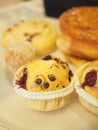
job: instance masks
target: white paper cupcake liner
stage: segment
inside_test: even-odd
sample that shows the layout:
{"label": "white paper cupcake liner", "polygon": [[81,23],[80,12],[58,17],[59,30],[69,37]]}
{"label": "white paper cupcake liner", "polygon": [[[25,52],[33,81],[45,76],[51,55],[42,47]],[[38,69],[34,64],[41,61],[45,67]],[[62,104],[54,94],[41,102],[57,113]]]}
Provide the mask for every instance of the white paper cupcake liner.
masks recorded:
{"label": "white paper cupcake liner", "polygon": [[82,88],[79,87],[80,85],[78,77],[79,77],[79,71],[80,73],[83,69],[88,63],[84,65],[79,69],[78,70],[75,76],[75,85],[74,85],[77,93],[84,99],[89,103],[97,107],[98,107],[98,99],[96,99],[96,98],[92,96],[88,93]]}
{"label": "white paper cupcake liner", "polygon": [[74,89],[73,85],[73,81],[69,84],[70,85],[65,88],[59,90],[44,92],[32,92],[25,90],[27,89],[20,88],[20,86],[15,84],[15,82],[17,79],[17,74],[18,74],[22,71],[24,67],[22,67],[19,69],[18,70],[15,75],[13,85],[13,87],[17,94],[19,94],[19,95],[29,99],[37,99],[41,100],[46,99],[52,99],[65,96],[71,93],[72,93],[72,92]]}

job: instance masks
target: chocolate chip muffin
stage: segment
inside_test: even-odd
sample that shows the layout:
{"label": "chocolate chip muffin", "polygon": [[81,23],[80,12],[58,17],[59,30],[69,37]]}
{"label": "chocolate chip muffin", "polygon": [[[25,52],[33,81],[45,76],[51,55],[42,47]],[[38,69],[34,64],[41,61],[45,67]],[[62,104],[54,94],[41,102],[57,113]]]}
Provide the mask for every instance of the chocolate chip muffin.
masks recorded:
{"label": "chocolate chip muffin", "polygon": [[37,110],[44,111],[48,111],[57,109],[62,107],[68,103],[70,101],[72,92],[73,90],[73,74],[67,62],[65,61],[63,61],[59,58],[48,55],[40,59],[36,59],[29,63],[25,65],[16,72],[14,80],[14,88],[15,90],[22,99],[23,102],[30,107]]}

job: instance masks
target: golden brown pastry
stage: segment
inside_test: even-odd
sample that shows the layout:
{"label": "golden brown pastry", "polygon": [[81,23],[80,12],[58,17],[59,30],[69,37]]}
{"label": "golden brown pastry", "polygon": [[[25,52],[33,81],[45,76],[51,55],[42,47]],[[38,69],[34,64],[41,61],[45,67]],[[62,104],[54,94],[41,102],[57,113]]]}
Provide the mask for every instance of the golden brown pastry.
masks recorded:
{"label": "golden brown pastry", "polygon": [[69,34],[77,39],[84,40],[82,41],[87,41],[98,42],[98,21],[97,23],[98,17],[98,7],[96,6],[83,6],[85,7],[81,6],[83,7],[78,7],[70,9],[66,12],[63,13],[60,17],[60,25],[62,32],[66,32],[64,33],[68,32],[68,34]]}
{"label": "golden brown pastry", "polygon": [[57,46],[62,48],[63,52],[64,50],[66,54],[80,58],[84,59],[85,60],[93,60],[98,58],[98,24],[98,9],[97,5],[96,7],[84,6],[86,7],[78,7],[70,9],[62,14],[61,15],[59,21],[60,25],[61,35],[59,39],[58,40]]}
{"label": "golden brown pastry", "polygon": [[14,80],[14,88],[15,90],[20,96],[23,100],[22,100],[25,104],[33,109],[43,111],[48,111],[57,109],[62,107],[68,103],[70,101],[72,92],[73,90],[73,75],[71,70],[67,62],[63,61],[59,58],[48,55],[49,56],[46,56],[41,59],[37,59],[27,64],[21,68],[17,71]]}
{"label": "golden brown pastry", "polygon": [[84,65],[81,67],[80,68],[77,73],[75,79],[75,84],[76,92],[78,93],[80,101],[86,108],[97,115],[98,115],[98,61],[92,61],[94,62],[89,62]]}
{"label": "golden brown pastry", "polygon": [[[67,35],[65,38],[65,35],[61,35],[58,39],[57,41],[57,45],[58,49],[62,52],[66,60],[67,60],[72,64],[73,64],[77,67],[79,67],[85,63],[89,61],[89,60],[77,57],[71,54],[71,49],[69,52],[68,48],[69,46],[68,45],[70,42],[70,40]],[[75,45],[76,51],[75,50],[74,54],[78,55],[78,50],[79,52],[78,47],[79,46],[76,47]],[[66,39],[66,43],[65,41]]]}

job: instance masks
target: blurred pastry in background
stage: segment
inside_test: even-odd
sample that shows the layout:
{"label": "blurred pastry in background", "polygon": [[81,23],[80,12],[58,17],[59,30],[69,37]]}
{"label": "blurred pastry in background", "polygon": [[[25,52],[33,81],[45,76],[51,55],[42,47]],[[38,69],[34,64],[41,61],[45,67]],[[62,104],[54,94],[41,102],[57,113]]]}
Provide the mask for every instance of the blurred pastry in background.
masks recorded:
{"label": "blurred pastry in background", "polygon": [[11,73],[10,74],[14,75],[15,71],[21,66],[34,59],[42,56],[48,54],[54,50],[56,46],[57,35],[57,31],[54,26],[49,22],[45,20],[37,19],[32,19],[34,20],[30,20],[20,21],[20,22],[9,27],[4,31],[2,38],[2,44],[5,50],[5,54],[6,64],[9,71],[7,71]]}
{"label": "blurred pastry in background", "polygon": [[[83,7],[78,7],[70,9],[67,11],[61,14],[60,18],[59,19],[59,23],[61,32],[61,36],[58,38],[57,42],[57,46],[63,53],[63,54],[71,56],[76,58],[79,59],[83,60],[84,64],[85,62],[86,61],[98,59],[98,12],[98,7],[96,6],[85,6]],[[70,57],[67,57],[71,60],[73,60],[69,58]],[[75,62],[74,63],[75,65]],[[76,63],[77,65],[77,62]]]}
{"label": "blurred pastry in background", "polygon": [[[66,42],[65,41],[65,35],[63,35],[61,37],[60,35],[57,41],[57,46],[58,48],[62,53],[65,58],[65,59],[69,61],[69,63],[73,64],[77,67],[79,67],[85,63],[89,61],[89,60],[77,57],[66,53],[67,51],[67,46],[66,48],[67,44],[65,43],[67,42],[69,42],[69,40],[67,36],[66,38]],[[64,36],[64,38],[62,37]],[[76,48],[77,48],[77,47],[76,46]]]}
{"label": "blurred pastry in background", "polygon": [[36,53],[36,55],[40,56],[43,55],[50,53],[55,47],[56,45],[57,36],[57,32],[54,26],[55,25],[51,25],[53,24],[45,20],[39,19],[32,19],[30,20],[24,20],[17,23],[7,28],[4,32],[2,38],[2,43],[4,48],[7,49],[10,45],[10,44],[15,42],[16,44],[16,42],[20,44],[21,43],[27,42],[32,45],[35,49]]}
{"label": "blurred pastry in background", "polygon": [[11,43],[9,47],[6,49],[5,54],[6,67],[8,72],[11,76],[13,76],[18,68],[34,59],[35,57],[35,51],[34,47],[29,43],[27,42],[21,43],[23,42],[19,43],[18,43],[14,42],[16,43]]}

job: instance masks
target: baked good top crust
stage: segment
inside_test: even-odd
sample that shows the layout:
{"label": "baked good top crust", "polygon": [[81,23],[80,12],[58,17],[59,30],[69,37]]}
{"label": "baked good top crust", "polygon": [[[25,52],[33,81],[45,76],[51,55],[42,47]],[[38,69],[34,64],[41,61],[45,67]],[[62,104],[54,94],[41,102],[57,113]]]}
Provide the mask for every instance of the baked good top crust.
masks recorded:
{"label": "baked good top crust", "polygon": [[49,22],[45,20],[39,19],[33,19],[29,20],[26,20],[18,22],[18,23],[11,26],[7,28],[4,32],[2,36],[2,43],[5,48],[8,48],[10,44],[16,42],[18,43],[27,42],[31,44],[32,44],[35,49],[37,54],[41,55],[49,53],[49,52],[55,48],[55,45],[57,37],[57,32],[54,26]]}
{"label": "baked good top crust", "polygon": [[60,25],[61,31],[64,33],[65,32],[69,34],[75,38],[78,39],[86,41],[95,42],[97,42],[98,44],[98,6],[84,6],[82,7],[78,7],[70,9],[67,11],[63,13],[62,14],[60,17]]}
{"label": "baked good top crust", "polygon": [[17,79],[16,84],[20,85],[20,87],[24,88],[31,92],[45,92],[49,91],[58,90],[66,87],[70,84],[72,77],[73,76],[71,71],[70,68],[67,63],[62,61],[61,59],[53,57],[53,56],[48,55],[48,56],[43,57],[45,58],[39,59],[33,60],[33,61],[25,65],[23,71],[19,75],[19,79]]}

